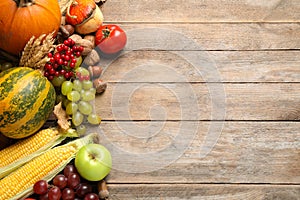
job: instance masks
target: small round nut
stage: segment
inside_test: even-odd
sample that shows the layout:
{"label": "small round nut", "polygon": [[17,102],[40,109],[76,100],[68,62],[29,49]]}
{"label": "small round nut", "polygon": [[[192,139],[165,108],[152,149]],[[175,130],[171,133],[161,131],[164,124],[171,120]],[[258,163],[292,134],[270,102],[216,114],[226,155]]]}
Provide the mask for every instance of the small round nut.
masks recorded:
{"label": "small round nut", "polygon": [[101,76],[103,69],[102,67],[98,66],[89,66],[88,69],[89,73],[90,71],[90,76],[93,78],[99,78]]}
{"label": "small round nut", "polygon": [[99,79],[95,79],[93,82],[93,84],[96,90],[96,93],[99,94],[103,93],[106,89],[107,87],[107,82],[105,82],[102,80],[98,78]]}

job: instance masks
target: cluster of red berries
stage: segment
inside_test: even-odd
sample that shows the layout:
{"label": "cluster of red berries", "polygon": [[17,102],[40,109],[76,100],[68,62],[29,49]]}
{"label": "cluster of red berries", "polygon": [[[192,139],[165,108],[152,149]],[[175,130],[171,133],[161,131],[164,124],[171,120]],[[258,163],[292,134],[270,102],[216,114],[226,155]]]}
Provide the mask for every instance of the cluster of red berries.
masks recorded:
{"label": "cluster of red berries", "polygon": [[44,67],[44,76],[48,78],[48,80],[52,81],[54,77],[57,76],[57,77],[61,75],[65,77],[68,80],[73,77],[74,77],[74,68],[75,68],[78,61],[77,59],[81,56],[82,52],[85,49],[81,46],[76,46],[74,41],[70,38],[68,38],[61,44],[57,46],[54,52],[55,53],[48,53],[49,62],[46,63]]}

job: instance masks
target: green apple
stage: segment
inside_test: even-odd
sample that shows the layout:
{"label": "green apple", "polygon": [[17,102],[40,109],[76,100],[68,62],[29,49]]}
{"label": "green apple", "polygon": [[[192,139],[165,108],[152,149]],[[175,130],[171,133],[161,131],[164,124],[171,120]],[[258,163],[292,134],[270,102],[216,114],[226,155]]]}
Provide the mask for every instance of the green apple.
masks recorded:
{"label": "green apple", "polygon": [[84,146],[77,152],[75,159],[75,166],[79,174],[85,179],[86,179],[90,181],[99,181],[109,174],[110,171],[112,166],[112,160],[110,152],[102,145],[98,144],[88,144]]}

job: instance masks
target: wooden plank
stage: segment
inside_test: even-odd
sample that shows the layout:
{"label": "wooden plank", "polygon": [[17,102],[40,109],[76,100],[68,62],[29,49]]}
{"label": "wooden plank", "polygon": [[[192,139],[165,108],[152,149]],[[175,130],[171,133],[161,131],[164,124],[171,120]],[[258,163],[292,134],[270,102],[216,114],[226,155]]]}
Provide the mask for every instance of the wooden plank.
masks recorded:
{"label": "wooden plank", "polygon": [[298,11],[300,8],[300,2],[296,0],[270,0],[266,1],[256,0],[233,0],[229,1],[219,0],[204,0],[198,1],[192,0],[180,1],[182,0],[164,1],[159,1],[141,0],[138,2],[119,0],[108,0],[104,7],[103,11],[106,21],[121,22],[189,22],[187,23],[196,22],[246,22],[244,21],[252,22],[263,21],[274,22],[299,21],[300,15]]}
{"label": "wooden plank", "polygon": [[170,184],[134,184],[136,185],[128,184],[108,184],[112,200],[130,200],[135,199],[144,200],[142,199],[149,200],[159,199],[162,200],[166,199],[179,200],[185,199],[196,200],[229,200],[254,200],[267,200],[282,199],[295,200],[299,199],[300,193],[300,186],[292,186],[285,185],[281,186],[259,185],[232,185],[220,184],[216,185],[204,184],[191,184],[193,185],[179,184],[174,185]]}
{"label": "wooden plank", "polygon": [[142,24],[119,24],[126,31],[128,38],[128,42],[125,49],[128,50],[136,50],[147,49],[179,51],[184,50],[256,50],[300,49],[300,35],[299,30],[300,24],[294,23],[244,23],[238,24],[234,23],[224,24],[222,23],[204,24]]}
{"label": "wooden plank", "polygon": [[[110,151],[113,159],[113,168],[108,178],[109,183],[215,183],[260,183],[283,184],[300,184],[300,168],[299,164],[300,160],[299,154],[300,150],[300,132],[299,134],[300,123],[290,122],[196,122],[189,121],[169,122],[126,122],[117,121],[113,122],[103,122],[97,130],[101,135],[101,143],[105,145]],[[223,126],[223,128],[220,132],[216,132],[218,126]]]}
{"label": "wooden plank", "polygon": [[225,120],[299,120],[300,114],[299,107],[300,95],[298,91],[300,90],[300,83],[294,83],[280,84],[274,83],[266,84],[262,83],[256,84],[249,83],[245,84],[195,83],[109,83],[106,92],[102,95],[98,96],[95,101],[96,111],[104,120]]}
{"label": "wooden plank", "polygon": [[[204,73],[208,69],[213,68],[212,72],[218,72],[220,82],[300,82],[300,64],[298,51],[210,51],[205,53],[201,52],[190,51],[186,53],[197,55],[197,60],[192,62],[184,58],[181,51],[134,51],[124,52],[123,55],[112,61],[109,59],[103,58],[100,64],[105,68],[102,79],[109,82],[208,82],[215,81],[216,73]],[[195,65],[191,63],[196,63]]]}

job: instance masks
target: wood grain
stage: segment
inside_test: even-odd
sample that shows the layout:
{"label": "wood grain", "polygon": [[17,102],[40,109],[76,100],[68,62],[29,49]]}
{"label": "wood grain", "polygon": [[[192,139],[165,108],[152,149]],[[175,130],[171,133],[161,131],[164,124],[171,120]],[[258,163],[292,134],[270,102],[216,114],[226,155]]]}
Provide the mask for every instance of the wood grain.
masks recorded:
{"label": "wood grain", "polygon": [[251,83],[243,84],[187,83],[149,83],[109,83],[106,92],[102,95],[97,97],[95,102],[96,112],[105,120],[225,120],[299,120],[300,114],[299,106],[300,96],[299,92],[300,88],[300,84],[296,83],[276,84],[278,83],[266,84],[262,83],[252,84]]}
{"label": "wood grain", "polygon": [[[198,55],[195,65],[183,56],[186,54],[181,51],[149,51],[129,51],[115,59],[102,58],[100,65],[106,69],[101,78],[108,82],[210,82],[218,80],[215,78],[219,73],[219,82],[235,83],[248,82],[300,82],[300,64],[298,51],[217,51],[201,52],[193,51],[185,52],[191,54]],[[212,67],[216,73],[203,73]]]}
{"label": "wood grain", "polygon": [[202,1],[188,0],[184,1],[180,0],[155,1],[155,2],[148,0],[141,0],[137,3],[133,1],[115,0],[108,0],[103,9],[103,10],[106,21],[119,22],[154,22],[158,23],[163,22],[182,22],[186,23],[213,22],[275,22],[298,22],[300,18],[300,15],[298,11],[300,8],[300,3],[296,0],[270,0],[266,1],[256,0],[232,0],[228,1],[220,0],[200,0]]}
{"label": "wood grain", "polygon": [[145,200],[151,200],[158,199],[163,200],[165,199],[180,200],[184,199],[199,200],[270,200],[278,199],[283,200],[298,200],[300,195],[300,187],[291,185],[290,187],[285,185],[281,186],[253,185],[248,186],[244,185],[233,185],[219,184],[215,185],[207,184],[175,184],[177,185],[169,184],[122,184],[109,184],[109,189],[111,193],[111,200],[130,200],[134,199]]}
{"label": "wood grain", "polygon": [[119,24],[126,31],[128,38],[128,42],[125,49],[130,50],[152,49],[159,50],[170,50],[174,51],[179,50],[205,50],[203,51],[212,50],[275,50],[300,49],[300,36],[299,31],[300,25],[297,23],[243,23],[239,24],[231,23],[185,24],[145,24],[141,23],[137,24]]}
{"label": "wood grain", "polygon": [[[105,145],[111,151],[113,159],[113,169],[108,178],[109,183],[178,183],[229,183],[300,184],[300,132],[299,134],[300,123],[288,122],[195,122],[188,121],[170,122],[103,122],[98,130],[101,134],[101,143]],[[214,132],[214,128],[223,124],[223,128],[221,132]],[[205,156],[203,154],[209,147],[211,149]]]}

